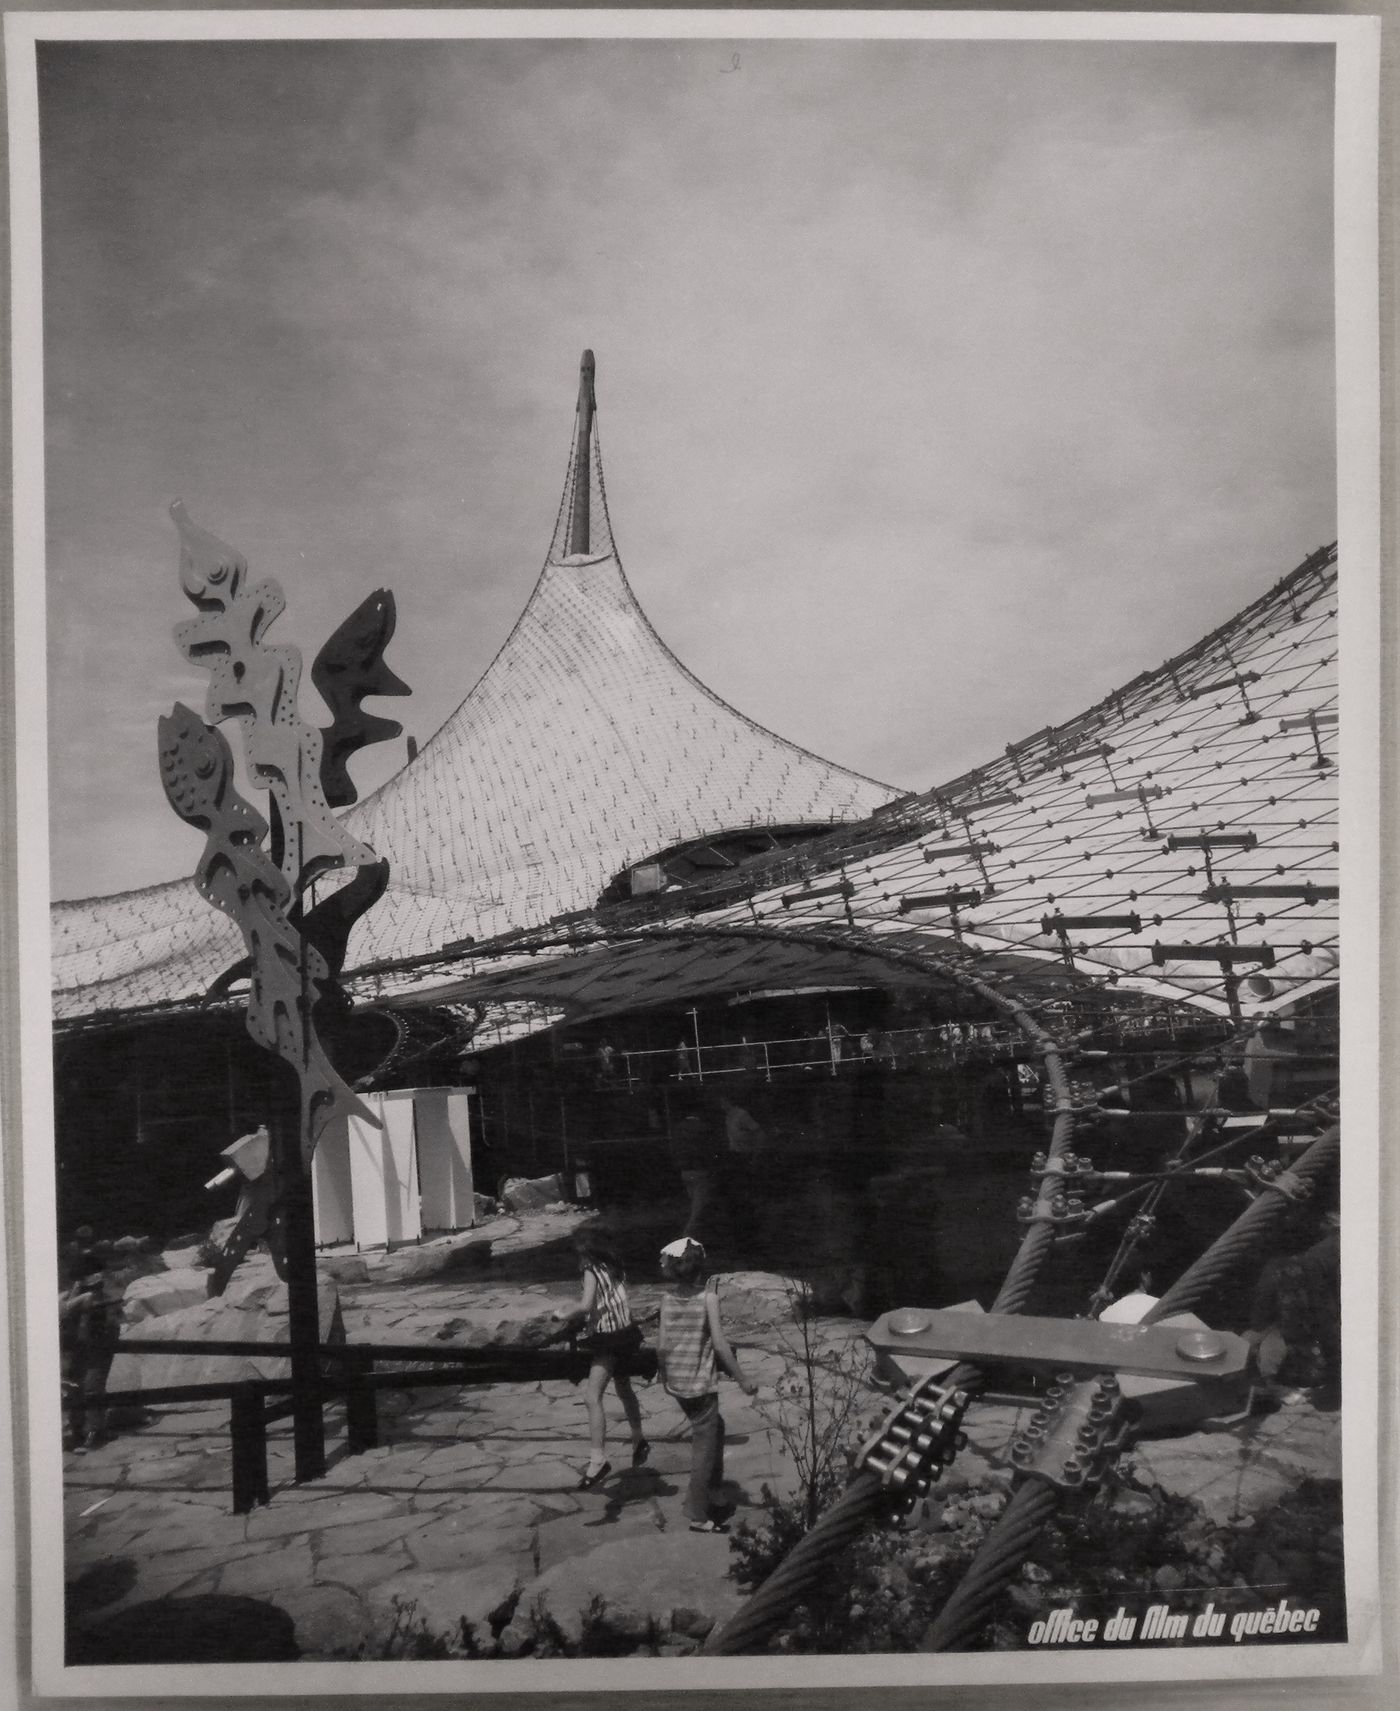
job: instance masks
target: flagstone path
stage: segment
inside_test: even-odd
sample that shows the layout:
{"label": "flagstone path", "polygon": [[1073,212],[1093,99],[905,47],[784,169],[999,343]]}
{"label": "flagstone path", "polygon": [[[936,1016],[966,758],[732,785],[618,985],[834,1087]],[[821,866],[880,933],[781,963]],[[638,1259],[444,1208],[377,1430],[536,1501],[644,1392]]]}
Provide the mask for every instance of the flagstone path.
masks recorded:
{"label": "flagstone path", "polygon": [[[575,1644],[593,1604],[616,1637],[649,1640],[669,1656],[695,1650],[713,1622],[723,1622],[743,1598],[728,1574],[728,1540],[691,1535],[680,1512],[689,1455],[681,1414],[658,1384],[637,1386],[652,1458],[633,1471],[616,1398],[608,1397],[615,1474],[592,1492],[576,1489],[588,1450],[582,1387],[554,1381],[380,1393],[380,1447],[347,1456],[340,1409],[328,1409],[330,1466],[323,1481],[295,1486],[286,1423],[269,1430],[270,1503],[245,1515],[231,1514],[227,1405],[155,1410],[148,1425],[65,1461],[65,1526],[73,1655],[118,1657],[136,1624],[148,1649],[165,1613],[175,1657],[191,1612],[242,1599],[283,1612],[301,1657],[380,1656],[391,1632],[418,1625],[456,1642],[468,1622],[476,1646],[494,1656],[523,1653],[544,1614]],[[1338,1476],[1338,1417],[1295,1406],[1231,1427],[1164,1440],[1135,1451],[1138,1468],[1168,1488],[1199,1497],[1222,1523],[1267,1505],[1306,1476]],[[758,1519],[761,1487],[791,1488],[794,1474],[778,1425],[778,1384],[791,1375],[797,1333],[783,1280],[758,1273],[724,1279],[725,1317],[759,1393],[751,1400],[725,1382],[726,1470],[738,1516]],[[577,1295],[573,1281],[502,1284],[490,1276],[341,1286],[341,1307],[348,1341],[504,1341]],[[967,1416],[971,1445],[958,1462],[959,1483],[987,1472],[1016,1425],[1014,1409],[979,1405]],[[818,1321],[820,1353],[837,1374],[860,1344],[857,1324]],[[659,1291],[641,1284],[631,1294],[642,1323],[655,1316]],[[859,1436],[884,1399],[867,1387],[854,1425]]]}

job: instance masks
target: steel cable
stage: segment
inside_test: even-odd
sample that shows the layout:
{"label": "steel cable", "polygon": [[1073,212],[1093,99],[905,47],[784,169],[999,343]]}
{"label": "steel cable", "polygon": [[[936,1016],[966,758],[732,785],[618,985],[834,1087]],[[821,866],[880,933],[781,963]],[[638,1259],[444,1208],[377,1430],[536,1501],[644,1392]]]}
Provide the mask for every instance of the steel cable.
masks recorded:
{"label": "steel cable", "polygon": [[1316,1139],[1299,1160],[1268,1185],[1224,1233],[1202,1254],[1145,1315],[1143,1323],[1153,1323],[1196,1306],[1246,1259],[1251,1250],[1289,1216],[1296,1199],[1307,1193],[1318,1179],[1337,1162],[1340,1152],[1340,1124],[1335,1124]]}
{"label": "steel cable", "polygon": [[1007,1506],[983,1542],[965,1575],[924,1635],[921,1650],[938,1651],[957,1649],[976,1636],[992,1613],[1004,1589],[1016,1575],[1039,1534],[1058,1510],[1062,1495],[1056,1486],[1031,1476],[1014,1492]]}

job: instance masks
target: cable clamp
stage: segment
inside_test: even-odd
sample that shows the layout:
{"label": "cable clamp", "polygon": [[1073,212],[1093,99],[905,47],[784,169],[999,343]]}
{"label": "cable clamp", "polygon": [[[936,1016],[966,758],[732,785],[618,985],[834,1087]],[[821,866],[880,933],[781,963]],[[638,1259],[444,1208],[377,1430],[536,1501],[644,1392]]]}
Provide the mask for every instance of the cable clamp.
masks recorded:
{"label": "cable clamp", "polygon": [[909,1387],[853,1459],[856,1470],[877,1473],[885,1490],[897,1499],[901,1508],[908,1509],[924,1497],[967,1440],[960,1427],[970,1400],[969,1392],[941,1387],[930,1376]]}
{"label": "cable clamp", "polygon": [[1086,1221],[1088,1213],[1082,1198],[1078,1193],[1054,1193],[1047,1204],[1042,1198],[1023,1197],[1018,1203],[1016,1215],[1018,1224],[1024,1227],[1039,1223],[1047,1224],[1057,1229],[1075,1226]]}
{"label": "cable clamp", "polygon": [[1262,1190],[1272,1191],[1297,1204],[1305,1203],[1312,1195],[1312,1184],[1286,1168],[1282,1160],[1267,1160],[1255,1154],[1244,1163],[1244,1174]]}
{"label": "cable clamp", "polygon": [[1107,1372],[1096,1379],[1076,1382],[1072,1374],[1062,1373],[1047,1391],[1040,1409],[1010,1447],[1010,1461],[1019,1472],[1033,1475],[1067,1492],[1090,1492],[1098,1487],[1115,1459],[1131,1443],[1137,1408],[1122,1396],[1116,1376]]}

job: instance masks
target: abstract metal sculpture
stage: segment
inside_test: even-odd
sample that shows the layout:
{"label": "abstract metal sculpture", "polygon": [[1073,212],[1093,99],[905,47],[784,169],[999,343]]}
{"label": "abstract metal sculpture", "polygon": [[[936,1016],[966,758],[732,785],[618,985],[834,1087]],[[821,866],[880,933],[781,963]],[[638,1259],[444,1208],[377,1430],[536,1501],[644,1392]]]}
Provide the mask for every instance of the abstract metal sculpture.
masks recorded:
{"label": "abstract metal sculpture", "polygon": [[251,985],[246,1022],[252,1039],[287,1062],[298,1075],[301,1101],[300,1143],[303,1165],[308,1165],[317,1139],[333,1116],[370,1115],[336,1073],[315,1036],[308,993],[329,979],[325,961],[288,917],[293,887],[260,847],[269,825],[235,789],[233,752],[223,734],[178,702],[173,712],[158,722],[159,761],[167,798],[182,820],[206,832],[206,845],[194,878],[202,896],[237,922],[247,946]]}
{"label": "abstract metal sculpture", "polygon": [[[256,1238],[270,1239],[278,1271],[287,1281],[297,1479],[319,1478],[325,1468],[319,1365],[319,1322],[309,1167],[317,1141],[332,1119],[353,1114],[377,1121],[339,1076],[316,1035],[316,1013],[346,1003],[338,984],[353,923],[385,892],[389,865],[347,830],[331,810],[356,799],[346,762],[361,746],[399,733],[399,725],[362,711],[364,696],[410,692],[381,658],[396,621],[392,594],[377,590],[339,627],[317,656],[312,676],[333,714],[324,731],[305,722],[298,704],[302,665],[299,649],[265,641],[286,603],[276,580],[250,581],[246,559],[191,521],[178,501],[170,509],[180,535],[180,585],[200,614],[174,629],[184,657],[210,671],[204,719],[180,703],[158,723],[159,766],[167,797],[179,817],[207,835],[194,880],[203,898],[237,922],[248,956],[216,983],[216,991],[248,977],[247,1027],[252,1038],[287,1064],[298,1079],[298,1125],[276,1125],[254,1217],[242,1216],[215,1269],[210,1290],[220,1294],[239,1259]],[[230,719],[240,727],[249,778],[270,793],[266,819],[238,793],[233,750],[217,726]],[[303,912],[303,897],[316,876],[347,866],[357,870],[350,880]]]}

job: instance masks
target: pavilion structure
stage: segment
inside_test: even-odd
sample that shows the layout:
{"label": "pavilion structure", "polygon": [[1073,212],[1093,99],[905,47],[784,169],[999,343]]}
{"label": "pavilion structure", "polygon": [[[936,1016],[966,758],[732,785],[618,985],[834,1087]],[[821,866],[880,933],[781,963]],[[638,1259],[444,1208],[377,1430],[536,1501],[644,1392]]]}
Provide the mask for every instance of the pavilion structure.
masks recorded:
{"label": "pavilion structure", "polygon": [[[897,792],[778,737],[740,714],[696,679],[662,642],[638,604],[615,545],[602,471],[591,351],[583,357],[574,435],[558,517],[542,573],[515,627],[455,713],[396,775],[346,813],[346,827],[390,860],[389,891],[356,927],[346,966],[393,965],[588,911],[604,890],[662,889],[707,867],[727,871],[737,859],[859,822]],[[237,930],[182,880],[107,897],[54,904],[52,914],[54,1009],[59,1025],[102,1015],[188,1011],[243,953]]]}
{"label": "pavilion structure", "polygon": [[378,1006],[453,1001],[544,1004],[575,1020],[635,1009],[666,994],[670,1001],[781,982],[907,984],[933,968],[987,978],[1048,1003],[1091,989],[1184,1006],[1243,1025],[1334,996],[1339,979],[1337,552],[1322,547],[1241,613],[1178,657],[1139,675],[1066,724],[1042,731],[941,787],[876,806],[865,821],[788,852],[759,857],[666,894],[603,907],[584,920],[398,966],[362,969],[357,990]]}

